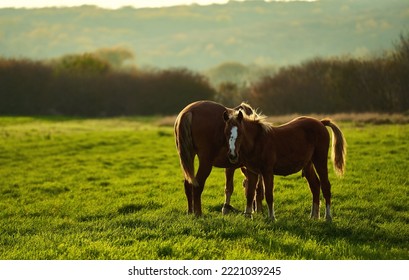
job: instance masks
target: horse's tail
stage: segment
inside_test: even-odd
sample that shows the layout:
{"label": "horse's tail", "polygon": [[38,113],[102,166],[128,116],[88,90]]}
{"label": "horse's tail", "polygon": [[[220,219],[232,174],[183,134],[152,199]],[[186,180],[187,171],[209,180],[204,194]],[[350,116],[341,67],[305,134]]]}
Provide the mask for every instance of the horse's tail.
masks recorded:
{"label": "horse's tail", "polygon": [[331,156],[334,166],[335,171],[337,175],[342,176],[343,175],[345,170],[346,156],[346,150],[347,144],[342,132],[338,126],[330,120],[329,119],[325,119],[321,121],[324,126],[329,126],[332,130],[333,139],[332,142],[332,152]]}
{"label": "horse's tail", "polygon": [[191,128],[192,118],[192,113],[190,112],[179,114],[176,120],[174,130],[175,128],[175,135],[176,147],[179,154],[180,159],[180,163],[184,173],[184,177],[190,184],[197,185],[196,179],[194,175],[194,160],[195,154]]}

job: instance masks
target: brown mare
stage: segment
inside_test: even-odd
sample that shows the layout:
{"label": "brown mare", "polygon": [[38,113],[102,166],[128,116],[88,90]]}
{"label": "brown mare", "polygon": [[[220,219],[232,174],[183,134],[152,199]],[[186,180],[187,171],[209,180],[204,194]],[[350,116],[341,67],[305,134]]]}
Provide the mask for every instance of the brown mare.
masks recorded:
{"label": "brown mare", "polygon": [[276,127],[266,122],[264,117],[256,115],[249,117],[240,112],[225,111],[224,116],[225,122],[225,136],[229,143],[228,158],[232,164],[241,163],[251,172],[247,172],[247,183],[246,196],[247,200],[246,213],[251,213],[255,189],[258,178],[257,174],[261,174],[263,179],[265,195],[270,219],[275,220],[273,197],[274,175],[281,175],[285,176],[302,170],[302,174],[307,180],[313,196],[311,218],[319,219],[320,187],[326,202],[326,209],[325,216],[327,220],[331,220],[330,206],[331,202],[331,187],[328,177],[327,159],[330,141],[330,137],[326,125],[332,129],[333,135],[332,155],[335,171],[340,175],[344,174],[346,150],[346,143],[341,131],[331,120],[325,119],[320,121],[313,118],[305,117],[297,118],[286,124]]}
{"label": "brown mare", "polygon": [[[225,191],[225,202],[222,210],[224,214],[233,209],[230,205],[230,198],[234,190],[233,183],[234,170],[240,166],[238,163],[231,163],[226,156],[228,149],[227,143],[224,134],[224,128],[225,124],[223,118],[223,112],[233,113],[236,110],[243,110],[248,116],[256,112],[248,105],[244,103],[233,109],[227,108],[220,104],[210,101],[199,101],[187,105],[179,114],[174,125],[176,145],[180,159],[180,163],[184,173],[184,182],[185,192],[188,203],[188,214],[193,212],[198,216],[202,214],[201,203],[201,194],[203,190],[205,182],[211,171],[213,166],[222,168],[226,168],[225,173],[226,178]],[[196,175],[194,173],[194,159],[197,154],[199,165]]]}

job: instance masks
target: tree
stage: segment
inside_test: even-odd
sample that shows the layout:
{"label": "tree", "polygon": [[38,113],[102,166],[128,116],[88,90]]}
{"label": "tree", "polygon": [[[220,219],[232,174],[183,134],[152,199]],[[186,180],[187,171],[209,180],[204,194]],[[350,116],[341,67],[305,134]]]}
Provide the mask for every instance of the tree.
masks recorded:
{"label": "tree", "polygon": [[103,48],[96,51],[95,51],[94,55],[98,58],[109,63],[112,67],[116,69],[120,69],[124,67],[124,65],[125,67],[127,62],[134,62],[135,58],[134,53],[128,49],[120,47],[115,47],[111,48]]}
{"label": "tree", "polygon": [[91,53],[84,53],[86,54],[74,55],[67,55],[53,62],[53,67],[57,74],[68,73],[74,75],[98,75],[107,73],[111,70],[111,66],[108,61],[102,59],[96,55]]}

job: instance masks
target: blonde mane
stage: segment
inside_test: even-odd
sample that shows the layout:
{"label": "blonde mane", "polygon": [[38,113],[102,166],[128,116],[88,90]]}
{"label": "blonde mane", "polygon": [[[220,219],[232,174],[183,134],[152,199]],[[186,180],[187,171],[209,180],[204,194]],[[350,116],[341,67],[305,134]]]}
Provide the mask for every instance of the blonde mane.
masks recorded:
{"label": "blonde mane", "polygon": [[[262,113],[258,112],[258,109],[253,109],[253,113],[252,115],[248,115],[243,112],[243,119],[250,122],[255,123],[261,126],[263,132],[267,133],[271,131],[273,127],[273,125],[267,121],[267,116],[263,115]],[[234,114],[237,115],[237,112]]]}

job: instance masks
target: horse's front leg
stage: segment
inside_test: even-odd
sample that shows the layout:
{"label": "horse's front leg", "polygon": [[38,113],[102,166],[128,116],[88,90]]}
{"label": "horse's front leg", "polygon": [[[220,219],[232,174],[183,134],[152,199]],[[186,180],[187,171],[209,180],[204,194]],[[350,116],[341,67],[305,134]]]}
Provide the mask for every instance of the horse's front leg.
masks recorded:
{"label": "horse's front leg", "polygon": [[247,173],[247,187],[245,188],[246,202],[246,208],[244,214],[251,217],[252,214],[254,197],[255,195],[256,185],[258,181],[258,174],[252,172],[248,170]]}
{"label": "horse's front leg", "polygon": [[231,197],[233,193],[234,189],[233,179],[234,177],[235,168],[226,168],[225,171],[225,177],[226,181],[225,186],[225,201],[222,208],[222,214],[224,215],[229,213],[233,210],[237,210],[233,208],[230,204]]}
{"label": "horse's front leg", "polygon": [[262,201],[264,198],[264,188],[262,176],[261,175],[258,177],[258,181],[256,190],[255,205],[254,210],[258,213],[262,213]]}
{"label": "horse's front leg", "polygon": [[270,172],[266,171],[267,172],[263,172],[263,178],[265,194],[266,202],[268,207],[268,211],[269,217],[272,221],[276,220],[275,216],[274,207],[273,192],[274,194],[274,177],[271,171]]}

